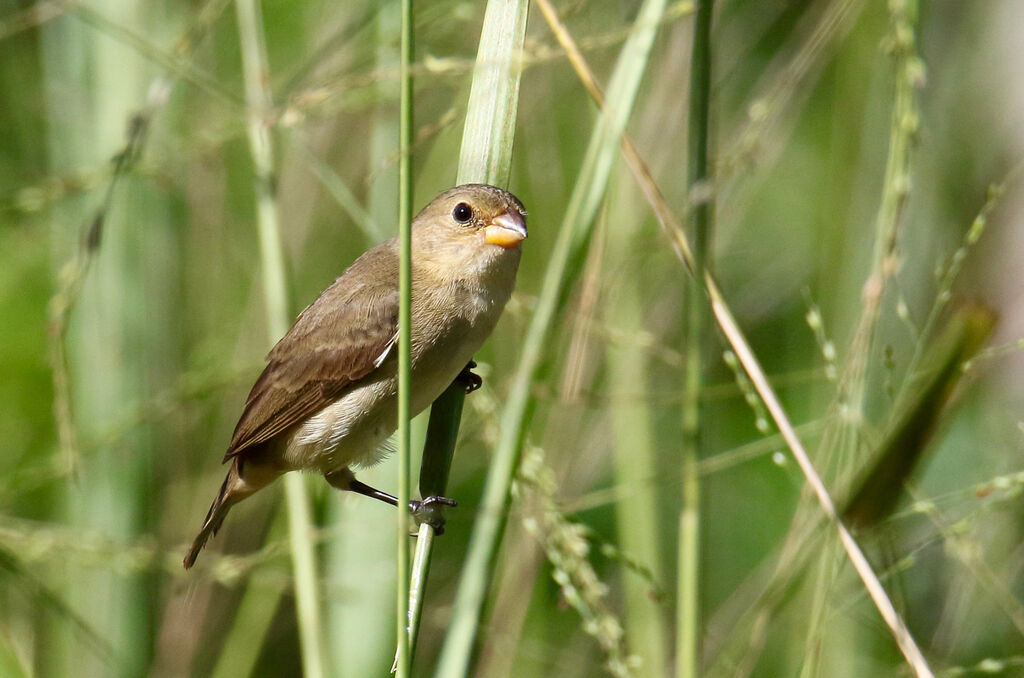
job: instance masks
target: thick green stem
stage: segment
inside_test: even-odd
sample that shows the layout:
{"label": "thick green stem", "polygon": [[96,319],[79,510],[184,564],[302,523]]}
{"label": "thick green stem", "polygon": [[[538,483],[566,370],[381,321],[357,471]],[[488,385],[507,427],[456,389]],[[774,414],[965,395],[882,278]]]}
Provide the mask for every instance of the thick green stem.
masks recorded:
{"label": "thick green stem", "polygon": [[[679,519],[678,553],[676,678],[691,678],[697,675],[699,652],[700,475],[698,466],[700,439],[700,397],[705,337],[705,303],[699,281],[705,270],[713,207],[709,200],[700,200],[691,213],[696,278],[687,286],[684,303],[687,326],[686,365],[683,402],[682,503]],[[691,64],[688,141],[688,187],[693,197],[708,180],[708,163],[711,57],[711,29],[714,0],[698,0],[696,9]]]}
{"label": "thick green stem", "polygon": [[[466,391],[464,386],[457,381],[452,383],[432,405],[424,449],[424,455],[421,468],[419,488],[422,497],[442,496],[447,486],[451,462],[457,438]],[[413,559],[408,601],[408,632],[410,656],[414,657],[432,551],[433,542],[436,532],[431,522],[422,522],[418,528],[416,549]],[[443,518],[441,506],[426,509],[435,513],[433,517],[439,520]]]}

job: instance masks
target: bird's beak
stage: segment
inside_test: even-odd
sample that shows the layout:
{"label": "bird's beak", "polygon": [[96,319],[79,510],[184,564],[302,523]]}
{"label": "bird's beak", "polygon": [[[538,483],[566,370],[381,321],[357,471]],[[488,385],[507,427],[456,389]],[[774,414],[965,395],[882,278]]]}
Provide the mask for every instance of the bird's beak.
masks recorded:
{"label": "bird's beak", "polygon": [[523,216],[517,212],[506,211],[491,220],[490,224],[484,228],[485,241],[506,248],[515,247],[527,237],[527,229]]}

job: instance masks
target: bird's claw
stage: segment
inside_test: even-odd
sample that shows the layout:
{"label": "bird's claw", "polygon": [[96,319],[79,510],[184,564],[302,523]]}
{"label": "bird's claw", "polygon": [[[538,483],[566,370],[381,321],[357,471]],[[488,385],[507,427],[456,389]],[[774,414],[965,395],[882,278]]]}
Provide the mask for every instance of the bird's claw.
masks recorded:
{"label": "bird's claw", "polygon": [[443,507],[457,507],[457,502],[453,499],[441,496],[432,495],[425,498],[421,501],[415,500],[409,502],[410,512],[418,524],[427,524],[434,528],[436,536],[444,533],[445,519],[443,515]]}
{"label": "bird's claw", "polygon": [[483,380],[481,376],[471,371],[477,366],[475,362],[471,360],[463,369],[456,378],[457,382],[465,386],[467,394],[479,389],[482,385]]}

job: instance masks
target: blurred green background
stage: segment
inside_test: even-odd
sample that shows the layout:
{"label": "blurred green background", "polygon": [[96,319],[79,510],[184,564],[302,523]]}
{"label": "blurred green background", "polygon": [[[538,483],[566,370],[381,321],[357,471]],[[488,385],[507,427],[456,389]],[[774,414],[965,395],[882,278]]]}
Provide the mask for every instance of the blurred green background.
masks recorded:
{"label": "blurred green background", "polygon": [[[220,458],[267,346],[237,24],[230,1],[0,0],[0,672],[4,676],[285,676],[302,672],[280,487],[239,505],[192,573],[179,563],[221,480]],[[715,220],[712,263],[728,300],[831,487],[846,487],[885,438],[913,361],[930,341],[921,332],[936,303],[983,302],[1000,316],[989,346],[966,369],[947,407],[926,413],[934,433],[894,512],[856,534],[935,670],[942,675],[1024,675],[1024,516],[1018,498],[1024,478],[1024,312],[1024,204],[1012,170],[1024,151],[1024,3],[924,1],[904,26],[895,0],[718,0],[714,19],[712,105]],[[684,290],[689,281],[627,168],[614,172],[584,268],[550,344],[526,446],[554,471],[554,484],[525,484],[512,509],[471,674],[481,676],[600,676],[606,653],[555,582],[535,525],[585,526],[591,565],[607,589],[605,623],[622,626],[637,676],[672,675],[685,340]],[[701,673],[714,676],[909,676],[885,626],[825,527],[801,545],[801,564],[779,558],[805,479],[723,355],[724,342],[709,328],[701,418]],[[310,302],[366,247],[394,234],[397,220],[398,16],[395,3],[265,0],[278,201],[293,312]],[[435,551],[414,672],[429,676],[441,645],[508,385],[555,236],[597,113],[538,10],[530,15],[511,185],[531,213],[516,293],[493,337],[477,357],[485,387],[468,398],[449,494],[460,501]],[[336,493],[311,476],[330,676],[386,676],[393,655],[394,519],[388,506]],[[485,4],[444,1],[416,3],[415,207],[454,183],[462,125]],[[628,129],[672,206],[686,211],[687,98],[693,19],[689,3],[669,3]],[[604,85],[640,3],[565,0],[555,6]],[[902,200],[873,342],[864,349],[853,342],[876,247],[876,216],[893,190]],[[885,181],[893,129],[909,143],[909,174]],[[388,462],[359,476],[371,485],[393,489],[397,470]],[[891,47],[908,30],[920,58],[894,59]],[[894,93],[910,77],[908,115],[893,117]],[[791,581],[770,605],[758,602],[773,576]],[[984,232],[967,248],[961,243],[984,208]],[[115,183],[113,169],[126,150],[139,154]],[[852,375],[857,403],[843,398],[839,375]],[[951,262],[963,267],[950,286],[941,279]],[[637,473],[634,454],[655,464]]]}

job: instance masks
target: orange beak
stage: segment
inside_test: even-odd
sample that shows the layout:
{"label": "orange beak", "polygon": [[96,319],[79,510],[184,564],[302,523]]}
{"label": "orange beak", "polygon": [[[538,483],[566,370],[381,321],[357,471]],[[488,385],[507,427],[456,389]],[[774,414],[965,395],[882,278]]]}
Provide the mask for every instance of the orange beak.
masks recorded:
{"label": "orange beak", "polygon": [[528,236],[525,221],[522,215],[517,212],[506,211],[491,220],[490,224],[483,229],[486,243],[495,244],[505,248],[511,248],[516,246]]}

